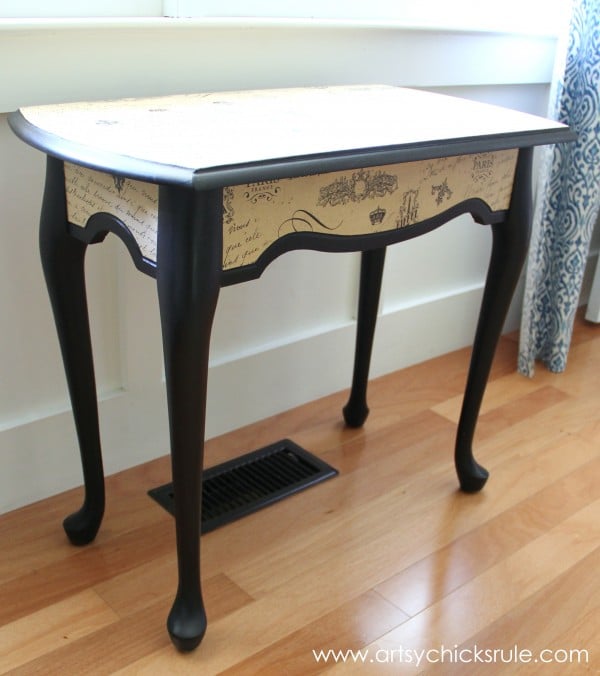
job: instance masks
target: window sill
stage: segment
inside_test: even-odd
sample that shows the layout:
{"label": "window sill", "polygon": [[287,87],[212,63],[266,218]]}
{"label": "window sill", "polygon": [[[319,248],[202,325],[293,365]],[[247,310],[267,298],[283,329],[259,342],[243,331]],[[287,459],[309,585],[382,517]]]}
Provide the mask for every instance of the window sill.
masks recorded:
{"label": "window sill", "polygon": [[542,25],[521,27],[508,26],[502,27],[471,24],[465,20],[456,20],[452,22],[437,23],[433,18],[431,22],[412,23],[401,21],[384,20],[301,18],[256,17],[205,17],[183,18],[159,17],[99,17],[95,18],[0,18],[0,32],[73,31],[131,29],[203,29],[276,28],[299,29],[354,30],[359,29],[390,31],[431,31],[449,33],[464,33],[533,36],[553,38],[558,36],[556,31]]}

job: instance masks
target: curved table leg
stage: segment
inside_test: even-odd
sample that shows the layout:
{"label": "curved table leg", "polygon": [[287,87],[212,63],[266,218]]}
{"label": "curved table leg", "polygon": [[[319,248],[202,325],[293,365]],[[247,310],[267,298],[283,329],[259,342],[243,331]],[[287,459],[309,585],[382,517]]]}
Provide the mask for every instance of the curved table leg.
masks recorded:
{"label": "curved table leg", "polygon": [[85,495],[82,507],[64,520],[63,526],[71,542],[77,545],[84,545],[93,540],[101,524],[105,505],[104,482],[98,419],[97,400],[85,285],[84,260],[87,245],[69,235],[65,203],[63,162],[48,156],[45,188],[40,225],[40,250],[44,274],[52,307],[66,374],[80,450],[84,477]]}
{"label": "curved table leg", "polygon": [[197,192],[182,188],[161,186],[159,196],[159,221],[157,263],[157,282],[162,330],[171,443],[172,474],[175,498],[175,513],[179,582],[175,600],[167,621],[168,631],[175,646],[182,651],[192,650],[201,642],[207,623],[200,587],[200,530],[202,475],[208,364],[210,334],[220,286],[222,236],[221,232],[222,204],[221,191]]}
{"label": "curved table leg", "polygon": [[386,248],[362,251],[357,324],[355,356],[352,385],[348,402],[343,409],[343,414],[346,424],[351,427],[361,427],[369,414],[366,397],[371,356],[379,302]]}
{"label": "curved table leg", "polygon": [[458,426],[455,451],[455,463],[461,489],[466,492],[477,492],[483,487],[488,477],[488,472],[475,461],[472,451],[472,443],[477,420],[495,351],[503,325],[528,249],[531,219],[531,165],[532,149],[525,149],[520,151],[516,172],[513,193],[507,219],[503,222],[493,225],[493,239],[491,257],[475,338],[462,408]]}

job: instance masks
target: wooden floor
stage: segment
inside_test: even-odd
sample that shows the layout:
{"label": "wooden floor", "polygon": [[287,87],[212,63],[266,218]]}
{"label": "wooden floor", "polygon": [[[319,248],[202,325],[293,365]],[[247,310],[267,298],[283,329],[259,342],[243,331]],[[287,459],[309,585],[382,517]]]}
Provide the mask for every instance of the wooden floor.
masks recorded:
{"label": "wooden floor", "polygon": [[[176,588],[173,519],[147,497],[146,490],[171,480],[166,458],[108,478],[105,523],[94,545],[76,549],[62,535],[61,518],[79,505],[80,491],[71,491],[0,517],[0,674],[404,674],[425,671],[440,674],[600,673],[600,328],[578,321],[566,374],[552,375],[540,367],[531,381],[515,373],[516,336],[501,339],[476,436],[476,455],[492,476],[480,495],[458,493],[452,464],[453,437],[468,359],[468,349],[453,353],[371,382],[369,419],[363,430],[346,430],[339,421],[345,393],[337,394],[209,442],[207,464],[214,464],[287,435],[341,470],[339,477],[202,538],[204,588],[210,626],[200,649],[188,655],[177,654],[168,640],[164,623]],[[531,664],[502,664],[514,649],[531,651]],[[492,660],[491,663],[450,663],[452,651],[503,650],[504,653],[462,652],[462,659]],[[588,664],[569,664],[571,650],[589,651]],[[542,650],[557,651],[558,664],[535,663]],[[313,651],[343,651],[318,662]],[[446,647],[443,663],[432,663]]]}

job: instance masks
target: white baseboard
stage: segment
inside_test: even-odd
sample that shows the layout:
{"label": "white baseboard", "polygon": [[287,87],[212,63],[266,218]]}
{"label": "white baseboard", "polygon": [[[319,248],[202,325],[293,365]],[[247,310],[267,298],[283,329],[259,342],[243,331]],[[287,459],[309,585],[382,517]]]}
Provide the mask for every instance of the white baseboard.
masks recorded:
{"label": "white baseboard", "polygon": [[[355,332],[355,323],[349,323],[337,328],[215,366],[210,370],[207,436],[211,437],[348,387],[351,381]],[[379,316],[372,359],[371,376],[375,377],[394,371],[470,344],[473,338],[482,290],[481,285],[447,296],[428,299],[420,303],[392,309]]]}
{"label": "white baseboard", "polygon": [[[212,437],[348,387],[351,377],[355,332],[355,323],[347,323],[334,329],[215,365],[210,369],[207,414],[207,437]],[[4,430],[0,438],[0,513],[7,511],[81,484],[81,471],[71,412],[53,412]],[[472,343],[482,290],[480,285],[440,297],[425,299],[411,305],[389,309],[379,317],[372,361],[371,376],[376,377],[460,348]],[[110,474],[168,453],[168,432],[163,383],[157,382],[155,389],[139,392],[117,392],[100,403],[100,412],[106,474]]]}

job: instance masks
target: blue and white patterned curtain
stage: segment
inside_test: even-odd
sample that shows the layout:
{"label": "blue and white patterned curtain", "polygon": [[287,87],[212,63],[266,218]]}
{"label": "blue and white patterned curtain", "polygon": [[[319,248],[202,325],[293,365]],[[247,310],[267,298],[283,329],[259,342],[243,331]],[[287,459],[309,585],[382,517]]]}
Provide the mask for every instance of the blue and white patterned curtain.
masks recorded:
{"label": "blue and white patterned curtain", "polygon": [[559,372],[565,369],[575,316],[592,233],[600,206],[600,0],[573,0],[568,33],[560,43],[550,102],[550,116],[569,125],[578,135],[577,142],[545,148],[542,164],[533,221],[532,241],[528,260],[519,352],[519,371],[527,375],[533,375],[535,359],[540,359],[551,371]]}

